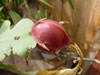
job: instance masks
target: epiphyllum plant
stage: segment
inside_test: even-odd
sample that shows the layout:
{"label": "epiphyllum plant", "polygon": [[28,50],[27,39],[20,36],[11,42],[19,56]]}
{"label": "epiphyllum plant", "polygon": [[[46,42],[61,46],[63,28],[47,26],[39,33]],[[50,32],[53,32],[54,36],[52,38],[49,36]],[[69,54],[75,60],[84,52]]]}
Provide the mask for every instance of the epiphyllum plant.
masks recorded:
{"label": "epiphyllum plant", "polygon": [[48,74],[59,75],[57,74],[61,75],[65,75],[68,74],[75,75],[72,73],[75,73],[76,74],[81,65],[83,59],[83,55],[81,51],[77,45],[73,42],[71,41],[67,35],[65,30],[64,29],[60,24],[60,23],[57,22],[52,20],[46,19],[42,19],[44,20],[37,21],[32,28],[31,33],[31,34],[36,41],[37,43],[37,47],[41,50],[45,52],[52,53],[56,56],[58,57],[60,56],[56,54],[56,50],[57,51],[63,48],[68,48],[68,47],[73,49],[74,50],[79,54],[80,58],[80,60],[77,66],[72,70],[73,69],[69,69],[65,70],[67,69],[56,71],[40,71],[38,74],[41,75],[43,75],[44,73],[45,72],[45,74],[45,75]]}

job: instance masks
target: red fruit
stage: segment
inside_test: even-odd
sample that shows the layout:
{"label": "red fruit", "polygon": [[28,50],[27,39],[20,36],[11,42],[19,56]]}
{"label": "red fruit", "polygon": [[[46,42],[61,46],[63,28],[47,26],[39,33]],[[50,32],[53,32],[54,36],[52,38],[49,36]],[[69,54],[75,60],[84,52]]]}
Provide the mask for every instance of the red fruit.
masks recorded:
{"label": "red fruit", "polygon": [[32,28],[31,34],[32,36],[36,41],[38,45],[37,44],[38,48],[39,48],[43,51],[49,52],[50,53],[54,53],[54,55],[56,51],[63,48],[68,46],[71,42],[71,41],[66,34],[66,32],[62,26],[57,22],[52,20],[44,19],[46,20],[41,20],[36,22]]}

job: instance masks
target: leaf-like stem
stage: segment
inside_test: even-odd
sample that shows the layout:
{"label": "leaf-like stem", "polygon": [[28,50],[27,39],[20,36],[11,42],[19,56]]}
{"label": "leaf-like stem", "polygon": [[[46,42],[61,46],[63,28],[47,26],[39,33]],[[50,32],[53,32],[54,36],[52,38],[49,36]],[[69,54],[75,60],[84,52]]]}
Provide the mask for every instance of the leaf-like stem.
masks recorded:
{"label": "leaf-like stem", "polygon": [[77,68],[77,70],[81,68],[81,66],[83,59],[83,53],[82,52],[76,43],[73,43],[68,46],[68,47],[76,51],[80,57],[79,56],[79,60],[78,58],[79,62],[76,68]]}

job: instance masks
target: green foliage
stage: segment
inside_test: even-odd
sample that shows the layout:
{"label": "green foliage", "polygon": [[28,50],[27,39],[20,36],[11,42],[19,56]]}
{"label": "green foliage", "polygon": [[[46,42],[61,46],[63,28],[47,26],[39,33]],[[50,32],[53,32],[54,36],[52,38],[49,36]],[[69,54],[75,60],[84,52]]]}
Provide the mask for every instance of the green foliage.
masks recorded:
{"label": "green foliage", "polygon": [[5,15],[4,11],[6,4],[6,0],[0,0],[0,25],[8,16]]}
{"label": "green foliage", "polygon": [[25,74],[30,75],[37,75],[37,72],[39,71],[35,71],[33,72],[25,72]]}
{"label": "green foliage", "polygon": [[0,22],[4,22],[5,18],[5,17],[4,13],[0,12]]}
{"label": "green foliage", "polygon": [[[47,9],[43,9],[40,5],[39,8],[38,12],[36,16],[34,16],[34,14],[30,8],[29,7],[27,3],[27,0],[24,0],[25,6],[28,11],[34,20],[35,21],[37,21],[44,18],[48,19],[52,19],[53,17],[51,14],[50,16]],[[52,8],[53,8],[53,6],[49,4],[47,0],[40,0],[38,1],[42,2],[48,6]]]}
{"label": "green foliage", "polygon": [[0,0],[0,5],[5,7],[6,5],[6,0]]}
{"label": "green foliage", "polygon": [[37,21],[44,18],[47,19],[53,19],[52,15],[49,15],[48,10],[47,9],[43,9],[40,5],[39,8],[39,9],[35,19]]}
{"label": "green foliage", "polygon": [[[0,37],[1,35],[2,34],[10,30],[10,23],[7,19],[2,25],[0,29]],[[4,47],[8,45],[6,43],[5,46],[1,44],[3,44],[3,42],[0,42],[0,61],[4,59],[5,57],[4,53],[1,49],[1,46],[5,48],[7,47]],[[9,51],[11,50],[7,51],[8,52],[7,55],[10,55],[11,52]],[[1,40],[0,39],[0,41],[1,41]]]}
{"label": "green foliage", "polygon": [[74,8],[74,4],[73,6],[72,0],[68,0],[69,3],[72,8],[73,10]]}
{"label": "green foliage", "polygon": [[28,50],[28,49],[33,48],[36,46],[36,43],[30,34],[31,29],[33,25],[33,22],[31,20],[27,19],[23,19],[17,23],[14,28],[10,29],[10,22],[9,21],[5,21],[2,25],[0,29],[1,30],[0,33],[0,61],[2,61],[5,57],[5,55],[8,55],[8,57],[11,53],[16,54],[17,54],[22,57],[27,57],[29,53]]}
{"label": "green foliage", "polygon": [[10,71],[19,75],[37,75],[35,74],[39,71],[29,72],[25,72],[23,73],[13,67],[9,65],[0,64],[0,69],[5,69]]}
{"label": "green foliage", "polygon": [[3,12],[2,11],[4,7],[2,5],[0,8],[0,22],[3,22],[5,18],[5,16]]}
{"label": "green foliage", "polygon": [[43,3],[49,7],[54,8],[52,5],[48,3],[48,0],[38,0]]}
{"label": "green foliage", "polygon": [[2,5],[0,8],[0,13],[2,11],[3,7]]}
{"label": "green foliage", "polygon": [[0,69],[5,69],[10,71],[14,73],[16,73],[20,75],[29,75],[24,73],[23,73],[17,70],[11,66],[9,65],[0,64]]}
{"label": "green foliage", "polygon": [[21,0],[12,0],[15,10],[17,10],[19,5],[21,4]]}
{"label": "green foliage", "polygon": [[9,14],[14,24],[16,24],[20,19],[21,21],[21,16],[14,11],[9,11]]}
{"label": "green foliage", "polygon": [[[3,21],[8,19],[11,20],[15,23],[17,23],[21,18],[17,12],[18,10],[18,8],[22,1],[20,0],[10,0],[12,1],[6,0],[0,0],[0,23],[5,22]],[[14,8],[14,9],[13,10],[13,8]],[[9,12],[9,13],[8,14],[8,12]]]}
{"label": "green foliage", "polygon": [[24,2],[25,6],[29,13],[32,17],[33,18],[35,19],[35,17],[32,11],[29,7],[27,3],[27,0],[24,0]]}
{"label": "green foliage", "polygon": [[5,21],[2,25],[0,29],[0,35],[6,31],[10,30],[10,21],[9,20],[5,20]]}

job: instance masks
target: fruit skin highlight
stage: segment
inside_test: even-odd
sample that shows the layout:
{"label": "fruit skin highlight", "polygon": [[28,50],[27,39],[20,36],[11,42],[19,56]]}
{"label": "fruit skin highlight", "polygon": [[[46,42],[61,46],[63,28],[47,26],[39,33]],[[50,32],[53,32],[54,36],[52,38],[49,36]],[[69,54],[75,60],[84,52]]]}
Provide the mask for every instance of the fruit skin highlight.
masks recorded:
{"label": "fruit skin highlight", "polygon": [[66,32],[62,26],[57,22],[52,20],[46,19],[38,21],[33,25],[31,32],[32,37],[36,40],[37,44],[37,47],[41,49],[40,50],[50,53],[52,53],[57,54],[55,53],[56,51],[68,46],[71,42],[72,43],[71,41],[66,34]]}

